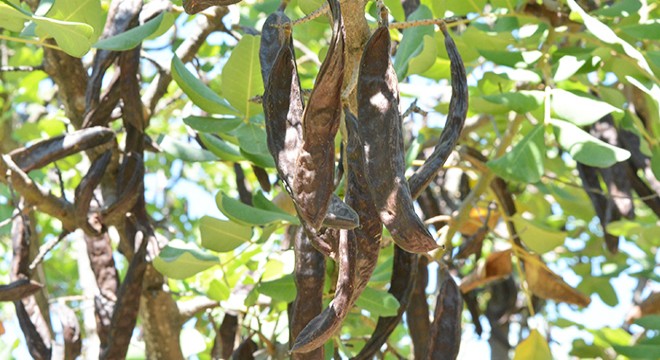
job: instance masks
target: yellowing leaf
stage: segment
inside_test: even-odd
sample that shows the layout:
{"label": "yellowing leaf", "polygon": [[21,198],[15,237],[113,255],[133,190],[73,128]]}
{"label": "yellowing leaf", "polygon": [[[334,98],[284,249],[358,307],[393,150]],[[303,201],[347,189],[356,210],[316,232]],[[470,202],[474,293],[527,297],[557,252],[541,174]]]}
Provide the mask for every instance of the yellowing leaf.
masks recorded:
{"label": "yellowing leaf", "polygon": [[518,234],[525,245],[535,252],[541,254],[550,251],[563,244],[567,236],[565,232],[558,231],[541,224],[523,218],[520,214],[516,214],[511,218],[516,228]]}
{"label": "yellowing leaf", "polygon": [[552,360],[553,358],[547,342],[541,334],[535,328],[526,339],[519,343],[515,350],[515,352],[513,360]]}
{"label": "yellowing leaf", "polygon": [[529,288],[536,296],[543,298],[576,305],[584,307],[590,305],[591,299],[567,284],[563,279],[553,272],[536,256],[528,253],[521,249],[518,253],[519,258],[523,261],[525,277]]}
{"label": "yellowing leaf", "polygon": [[474,271],[464,278],[460,286],[461,292],[466,293],[476,288],[484,285],[490,282],[504,278],[510,275],[512,271],[512,265],[511,258],[512,250],[509,250],[491,253],[485,261],[480,263]]}

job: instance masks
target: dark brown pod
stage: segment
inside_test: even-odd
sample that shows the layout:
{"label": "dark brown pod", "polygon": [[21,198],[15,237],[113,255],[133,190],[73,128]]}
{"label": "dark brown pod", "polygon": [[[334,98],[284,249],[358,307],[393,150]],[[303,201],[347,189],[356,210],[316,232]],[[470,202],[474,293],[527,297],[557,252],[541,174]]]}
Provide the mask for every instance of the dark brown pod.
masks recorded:
{"label": "dark brown pod", "polygon": [[75,203],[74,212],[77,223],[85,232],[92,234],[100,233],[100,229],[96,229],[91,226],[88,221],[88,214],[94,191],[101,181],[110,162],[112,155],[111,151],[107,151],[94,160],[87,173],[76,188],[75,193]]}
{"label": "dark brown pod", "polygon": [[382,230],[382,224],[367,184],[364,166],[365,162],[362,144],[358,134],[358,121],[348,108],[344,108],[347,136],[346,156],[347,160],[347,188],[346,203],[357,212],[360,220],[360,226],[354,229],[357,245],[357,280],[355,286],[355,301],[365,288],[377,264]]}
{"label": "dark brown pod", "polygon": [[[302,228],[295,229],[294,253],[295,255],[295,263],[294,278],[296,285],[297,292],[296,297],[291,309],[290,330],[291,339],[296,339],[305,326],[323,310],[323,291],[325,276],[325,257],[313,247]],[[322,347],[305,354],[293,354],[292,358],[300,360],[305,359],[316,359],[323,358],[323,349]]]}
{"label": "dark brown pod", "polygon": [[391,285],[389,291],[399,302],[400,306],[395,316],[379,318],[374,332],[358,355],[353,359],[362,359],[360,360],[372,359],[374,354],[382,347],[401,320],[404,312],[407,308],[415,287],[418,265],[418,259],[419,255],[410,253],[395,245],[394,259],[393,263]]}
{"label": "dark brown pod", "polygon": [[[296,191],[295,178],[298,168],[297,161],[303,145],[303,100],[296,65],[291,37],[291,22],[281,11],[271,14],[264,25],[260,50],[260,58],[265,89],[263,99],[263,103],[266,125],[268,149],[275,161],[277,169],[287,191],[293,200],[299,215],[305,220],[304,209],[314,205],[307,202],[312,198],[299,195]],[[322,226],[337,228],[355,228],[359,223],[357,214],[332,192],[333,186],[331,186],[318,196],[329,196],[321,221]],[[334,170],[334,141],[330,155],[332,155],[332,170],[329,177],[333,178]],[[307,228],[315,230],[319,228],[310,224]],[[314,184],[320,189],[325,185]],[[270,77],[271,73],[278,75]]]}
{"label": "dark brown pod", "polygon": [[24,171],[27,172],[43,167],[53,162],[75,153],[106,144],[115,138],[114,132],[110,129],[103,127],[93,127],[76,131],[72,133],[41,141],[34,144],[27,148],[16,149],[9,154],[14,162]]}
{"label": "dark brown pod", "polygon": [[416,214],[413,205],[413,201],[408,183],[405,178],[405,163],[402,133],[402,123],[398,107],[398,81],[390,60],[390,48],[391,44],[389,30],[385,27],[379,27],[367,43],[360,64],[357,93],[359,126],[358,130],[364,151],[367,183],[381,220],[390,232],[397,245],[409,252],[422,253],[432,250],[438,247],[423,223]]}
{"label": "dark brown pod", "polygon": [[449,56],[450,61],[452,93],[450,103],[446,124],[441,134],[438,144],[431,155],[409,180],[410,187],[413,198],[417,198],[431,182],[444,164],[451,152],[455,147],[461,134],[467,114],[469,97],[466,75],[464,64],[455,44],[448,32],[445,25],[441,23],[440,27],[445,39],[445,46]]}
{"label": "dark brown pod", "polygon": [[226,6],[230,5],[235,4],[242,0],[183,0],[184,11],[189,14],[196,14],[212,6]]}
{"label": "dark brown pod", "polygon": [[327,211],[334,188],[335,154],[334,140],[340,125],[341,109],[341,92],[343,80],[344,56],[344,29],[338,0],[328,0],[333,20],[333,34],[328,52],[317,76],[315,85],[310,96],[309,103],[305,109],[302,122],[303,128],[303,140],[297,160],[293,188],[300,216],[309,223],[312,228],[317,229],[321,227]]}
{"label": "dark brown pod", "polygon": [[26,278],[21,278],[6,285],[0,285],[0,301],[16,301],[31,295],[43,288],[43,285],[33,280],[30,280]]}
{"label": "dark brown pod", "polygon": [[447,270],[445,268],[442,272],[442,284],[438,293],[434,315],[434,319],[431,328],[431,341],[428,353],[428,359],[449,359],[453,360],[457,358],[460,346],[461,338],[461,316],[463,308],[463,300],[459,289]]}
{"label": "dark brown pod", "polygon": [[355,236],[352,230],[340,230],[338,259],[339,261],[339,275],[334,298],[327,308],[323,312],[308,323],[295,340],[291,350],[292,353],[306,353],[314,350],[320,347],[340,328],[343,321],[351,307],[354,296],[354,291],[356,280],[356,254],[357,250],[356,245]]}

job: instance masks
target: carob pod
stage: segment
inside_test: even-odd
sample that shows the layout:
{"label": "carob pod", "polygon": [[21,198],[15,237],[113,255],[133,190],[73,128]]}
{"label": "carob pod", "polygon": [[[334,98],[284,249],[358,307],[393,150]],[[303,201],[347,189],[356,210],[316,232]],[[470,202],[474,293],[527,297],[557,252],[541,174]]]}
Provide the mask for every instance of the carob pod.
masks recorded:
{"label": "carob pod", "polygon": [[406,315],[409,331],[413,346],[415,359],[425,359],[430,341],[431,327],[429,316],[429,306],[426,296],[426,288],[428,284],[428,257],[421,256],[418,262],[418,271],[414,289],[407,309],[406,310]]}
{"label": "carob pod", "polygon": [[43,285],[33,280],[30,280],[26,278],[21,278],[5,285],[0,285],[0,301],[15,301],[20,300],[35,293],[44,287]]}
{"label": "carob pod", "polygon": [[[418,170],[411,178],[409,182],[412,197],[417,198],[435,177],[437,172],[443,165],[457,141],[463,126],[467,111],[468,97],[467,84],[464,66],[461,58],[453,41],[442,23],[441,28],[445,37],[445,45],[451,61],[452,93],[447,123],[441,135],[439,143],[423,167]],[[388,318],[379,318],[377,326],[372,336],[356,359],[366,359],[377,351],[387,339],[400,320],[400,317],[392,317]],[[409,267],[402,266],[394,268],[392,274],[392,286],[401,277],[413,272],[412,264],[408,263]],[[387,46],[381,49],[384,53],[389,47],[389,34],[379,29],[382,37],[388,37],[383,42],[387,41]],[[399,314],[406,310],[407,302],[400,302]],[[395,255],[401,251],[397,246]],[[373,34],[370,44],[372,42],[377,33]],[[358,96],[360,96],[360,90],[358,86]],[[400,289],[400,293],[405,291]]]}
{"label": "carob pod", "polygon": [[[297,169],[296,163],[302,146],[303,138],[303,100],[295,60],[291,36],[291,22],[282,12],[278,11],[270,15],[265,22],[262,32],[262,40],[260,50],[260,59],[265,89],[262,101],[266,121],[267,142],[269,150],[275,161],[278,172],[285,188],[293,200],[299,215],[306,204],[301,202],[294,190],[294,179]],[[335,195],[331,194],[323,221],[323,226],[341,228],[355,228],[358,224],[358,217],[356,213]],[[319,229],[310,225],[307,230],[313,230],[310,234],[314,234]],[[333,159],[333,168],[331,175],[334,171],[334,156]],[[331,191],[335,187],[330,187],[327,191]],[[268,76],[272,73],[278,76]]]}
{"label": "carob pod", "polygon": [[434,318],[431,328],[431,341],[429,346],[427,359],[456,359],[459,351],[461,339],[461,317],[463,306],[463,300],[459,289],[446,268],[440,272],[442,272],[441,286],[438,292],[434,314]]}
{"label": "carob pod", "polygon": [[75,131],[71,133],[40,141],[26,148],[16,149],[9,154],[14,162],[25,172],[29,172],[33,170],[41,168],[51,163],[73,154],[92,148],[110,143],[115,137],[115,133],[110,129],[103,127],[93,127]]}
{"label": "carob pod", "polygon": [[439,169],[443,166],[449,155],[456,145],[460,136],[467,115],[469,95],[464,64],[455,44],[448,32],[444,23],[440,23],[440,28],[443,33],[445,40],[445,45],[450,61],[452,92],[446,124],[442,132],[437,145],[431,155],[409,180],[410,187],[413,198],[417,198],[431,182],[435,177]]}
{"label": "carob pod", "polygon": [[110,162],[112,155],[112,151],[106,151],[95,159],[89,169],[87,174],[83,178],[75,190],[75,201],[74,212],[77,224],[84,231],[89,234],[100,234],[101,228],[95,228],[88,222],[88,214],[95,189],[101,181]]}
{"label": "carob pod", "polygon": [[[339,327],[357,299],[365,288],[377,264],[382,230],[382,224],[379,219],[378,214],[365,181],[363,149],[357,131],[358,121],[348,108],[344,108],[346,120],[348,140],[347,145],[347,188],[346,203],[357,212],[360,218],[360,227],[353,229],[355,252],[347,254],[353,259],[336,258],[336,241],[341,235],[340,230],[334,229],[329,229],[322,233],[322,244],[329,247],[329,256],[340,261],[340,286],[345,286],[341,282],[348,277],[343,272],[347,269],[355,274],[351,298],[337,299],[338,295],[345,296],[345,293],[337,293],[334,301],[324,315],[319,317],[310,323],[302,333],[301,340],[297,340],[294,346],[305,343],[321,345],[327,341]],[[338,312],[332,309],[333,306],[342,308],[344,312]],[[352,262],[343,267],[345,261]],[[305,349],[303,345],[298,346]]]}
{"label": "carob pod", "polygon": [[395,246],[391,285],[389,291],[399,302],[400,306],[395,316],[387,317],[379,317],[376,327],[372,335],[367,342],[358,355],[352,359],[371,359],[375,353],[379,350],[396,327],[400,321],[405,310],[406,310],[415,286],[418,266],[418,261],[419,255],[410,253],[402,249],[398,246]]}
{"label": "carob pod", "polygon": [[405,177],[406,164],[402,133],[402,122],[398,107],[398,82],[390,58],[391,41],[388,28],[383,26],[378,28],[368,41],[360,62],[357,93],[359,126],[358,131],[364,149],[366,177],[367,183],[381,220],[392,236],[396,244],[407,251],[415,253],[427,252],[438,247],[433,238],[415,212],[411,192]]}
{"label": "carob pod", "polygon": [[[295,234],[294,245],[295,263],[294,278],[297,291],[296,298],[292,305],[290,323],[290,330],[291,340],[296,339],[307,324],[323,311],[323,292],[325,276],[325,257],[313,247],[302,228],[295,228]],[[296,360],[311,359],[322,359],[324,356],[322,346],[306,354],[292,354],[292,359]]]}
{"label": "carob pod", "polygon": [[306,353],[323,346],[326,340],[330,338],[341,326],[343,320],[346,316],[353,302],[356,279],[356,255],[357,249],[355,235],[352,230],[347,230],[343,229],[339,231],[339,251],[338,249],[339,274],[334,298],[326,309],[308,323],[295,340],[291,350],[292,353]]}
{"label": "carob pod", "polygon": [[314,87],[310,96],[309,102],[304,111],[302,121],[302,142],[296,162],[295,174],[292,189],[298,204],[299,215],[314,229],[318,230],[323,224],[334,188],[335,156],[335,137],[339,128],[341,115],[341,97],[344,69],[344,29],[338,0],[328,0],[333,22],[333,34],[326,57],[319,70]]}

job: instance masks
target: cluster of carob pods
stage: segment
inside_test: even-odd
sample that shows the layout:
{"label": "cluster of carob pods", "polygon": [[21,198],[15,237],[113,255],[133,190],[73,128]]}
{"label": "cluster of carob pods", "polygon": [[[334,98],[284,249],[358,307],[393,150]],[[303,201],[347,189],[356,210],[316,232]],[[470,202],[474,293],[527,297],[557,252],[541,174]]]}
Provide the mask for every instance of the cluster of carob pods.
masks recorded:
{"label": "cluster of carob pods", "polygon": [[[441,27],[451,63],[452,93],[447,124],[433,153],[409,180],[405,178],[405,163],[397,77],[390,59],[391,40],[386,20],[375,30],[364,49],[357,79],[357,118],[342,101],[344,74],[344,28],[338,0],[328,0],[333,26],[333,32],[326,58],[322,64],[307,104],[303,100],[293,46],[291,21],[280,9],[269,16],[263,27],[260,54],[261,67],[265,90],[262,98],[266,122],[268,148],[275,161],[279,176],[293,201],[302,225],[296,240],[297,265],[313,262],[312,254],[299,251],[305,242],[310,243],[322,254],[338,262],[339,274],[334,298],[327,308],[293,333],[292,353],[306,353],[318,349],[338,330],[355,301],[363,291],[377,263],[383,224],[387,228],[397,246],[415,258],[410,263],[416,268],[417,253],[424,253],[437,248],[437,244],[414,210],[413,202],[432,180],[456,144],[466,116],[468,95],[464,66],[454,43],[443,23]],[[345,160],[346,187],[344,201],[335,194],[335,138],[340,126],[342,114],[346,125]],[[460,328],[460,307],[450,316],[454,326]],[[299,299],[304,290],[299,287]]]}

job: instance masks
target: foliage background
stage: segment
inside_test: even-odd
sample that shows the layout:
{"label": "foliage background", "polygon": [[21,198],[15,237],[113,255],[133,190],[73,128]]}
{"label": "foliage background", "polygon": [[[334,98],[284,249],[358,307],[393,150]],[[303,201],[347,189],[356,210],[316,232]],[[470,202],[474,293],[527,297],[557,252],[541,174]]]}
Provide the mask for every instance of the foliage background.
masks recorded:
{"label": "foliage background", "polygon": [[[555,357],[652,358],[660,351],[659,318],[647,317],[631,325],[636,318],[659,311],[650,294],[658,292],[658,249],[660,234],[656,204],[660,174],[660,129],[658,71],[660,67],[658,3],[642,1],[603,1],[423,0],[408,20],[463,16],[451,29],[468,71],[471,113],[459,147],[427,197],[437,204],[435,214],[419,204],[425,217],[454,214],[454,221],[431,225],[454,256],[434,254],[435,260],[449,263],[457,280],[477,276],[478,290],[471,294],[472,304],[483,312],[479,319],[465,310],[462,357],[469,358],[475,342],[495,355],[509,352],[497,331],[521,358],[540,357],[547,339]],[[258,167],[267,169],[271,184],[277,179],[266,147],[261,105],[252,99],[263,92],[258,59],[258,32],[266,16],[277,8],[279,1],[246,1],[229,9],[211,10],[221,20],[195,52],[169,59],[205,21],[205,14],[185,15],[177,2],[127,35],[98,41],[110,2],[56,0],[47,12],[49,2],[23,4],[19,13],[5,2],[0,3],[0,67],[0,134],[2,153],[77,129],[84,110],[69,97],[76,94],[74,78],[58,79],[65,67],[47,65],[61,50],[80,58],[87,71],[98,49],[127,50],[144,41],[140,59],[142,100],[149,114],[146,132],[157,150],[144,153],[146,207],[163,248],[152,265],[167,277],[163,293],[193,309],[171,327],[181,328],[182,355],[209,358],[225,315],[240,315],[239,339],[252,339],[264,355],[282,355],[288,341],[286,306],[296,295],[291,274],[294,261],[285,226],[298,220],[270,203],[281,204],[282,188],[262,186]],[[390,32],[399,42],[393,62],[401,80],[402,112],[416,99],[422,111],[406,118],[408,164],[415,167],[439,136],[449,104],[449,63],[441,34],[430,25]],[[42,274],[56,341],[60,335],[58,305],[69,305],[83,325],[83,352],[88,355],[96,345],[93,298],[97,291],[80,231],[62,239],[44,258]],[[394,314],[399,304],[387,292],[391,271],[392,244],[382,250],[379,264],[366,291],[335,340],[326,346],[345,356],[353,355],[373,328],[377,316]],[[568,283],[548,301],[533,297],[520,264],[521,253],[515,253],[513,273],[494,277],[478,273],[489,254],[509,248],[515,240],[506,224],[513,221],[523,244]],[[327,21],[323,16],[293,28],[302,88],[311,89],[329,40]],[[76,154],[29,173],[33,180],[68,200],[91,164],[86,154]],[[2,303],[0,350],[6,358],[26,356],[11,303]],[[627,130],[641,140],[636,148],[610,141],[591,126],[607,115],[617,130]],[[35,210],[37,246],[54,241],[64,231],[61,222]],[[411,356],[411,341],[405,320],[389,338],[384,357]],[[12,256],[9,220],[0,229],[0,282],[8,283]],[[518,215],[508,216],[495,192],[487,189],[495,177],[502,178],[513,197]],[[18,196],[4,181],[0,188],[0,220],[11,219]],[[286,11],[294,20],[320,7],[322,0],[292,0]],[[144,318],[143,312],[129,349],[129,358],[145,357]],[[455,256],[486,221],[483,246],[462,260]],[[579,175],[578,162],[602,169],[593,188]],[[585,309],[562,303],[575,288],[592,300]],[[434,305],[438,265],[431,261],[426,297]],[[385,1],[396,23],[407,19],[402,1]],[[606,233],[621,242],[617,254],[609,253],[603,241]],[[128,267],[127,259],[116,250],[113,257],[122,279]],[[622,172],[614,167],[641,156],[643,166]],[[636,176],[653,191],[644,195],[630,185]],[[154,94],[155,83],[172,76],[161,98]],[[365,12],[370,26],[375,27],[375,5],[368,1]],[[126,132],[120,121],[110,122],[121,145]],[[604,195],[606,209],[592,206],[589,194]],[[330,300],[334,266],[329,262],[326,284]],[[499,306],[509,306],[497,319],[488,312]],[[488,162],[471,157],[468,147],[477,150]],[[120,235],[110,232],[114,250],[120,245]],[[110,67],[102,86],[106,90],[115,68]],[[482,340],[477,340],[475,322],[483,325]],[[236,199],[262,208],[259,213]],[[526,337],[534,347],[518,345]],[[504,298],[513,302],[507,305],[494,302]]]}

